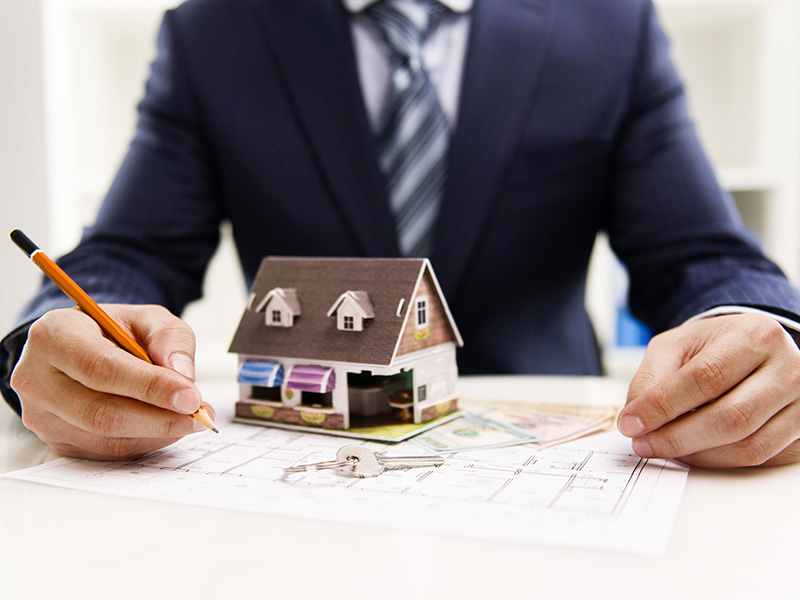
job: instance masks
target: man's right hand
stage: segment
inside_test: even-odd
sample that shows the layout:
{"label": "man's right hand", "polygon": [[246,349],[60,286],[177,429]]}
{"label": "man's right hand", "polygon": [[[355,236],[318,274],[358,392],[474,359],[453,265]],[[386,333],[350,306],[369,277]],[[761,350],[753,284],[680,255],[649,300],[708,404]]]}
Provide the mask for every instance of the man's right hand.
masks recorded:
{"label": "man's right hand", "polygon": [[[133,356],[108,339],[93,319],[76,308],[50,311],[32,324],[21,357],[12,374],[10,385],[21,399],[23,424],[61,455],[108,460],[129,459],[166,446],[188,434],[206,429],[189,417],[201,406],[201,395],[194,383],[195,336],[189,326],[162,307],[134,305],[106,305],[102,308],[142,345],[154,361],[154,366]],[[203,404],[212,420],[216,414],[209,405]]]}

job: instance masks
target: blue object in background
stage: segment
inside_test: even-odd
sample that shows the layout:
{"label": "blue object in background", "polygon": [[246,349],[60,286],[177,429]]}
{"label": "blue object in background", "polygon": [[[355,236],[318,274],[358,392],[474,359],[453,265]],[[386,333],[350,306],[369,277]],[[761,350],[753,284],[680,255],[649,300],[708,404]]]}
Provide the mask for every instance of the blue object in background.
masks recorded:
{"label": "blue object in background", "polygon": [[621,306],[617,308],[617,320],[616,343],[618,347],[646,346],[652,336],[652,331],[645,325],[631,314],[627,306]]}

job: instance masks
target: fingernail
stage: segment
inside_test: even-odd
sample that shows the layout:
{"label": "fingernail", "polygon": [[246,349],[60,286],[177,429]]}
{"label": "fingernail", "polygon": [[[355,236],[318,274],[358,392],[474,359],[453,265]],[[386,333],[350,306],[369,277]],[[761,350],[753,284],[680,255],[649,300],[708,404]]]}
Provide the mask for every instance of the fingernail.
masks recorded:
{"label": "fingernail", "polygon": [[189,414],[193,413],[200,407],[200,398],[197,392],[192,389],[183,389],[173,395],[172,400],[173,408],[178,412]]}
{"label": "fingernail", "polygon": [[639,417],[627,415],[621,418],[618,424],[618,430],[627,437],[634,437],[644,432],[645,429],[643,424]]}
{"label": "fingernail", "polygon": [[169,363],[172,369],[194,382],[195,377],[195,368],[194,361],[187,354],[180,352],[176,352],[170,356]]}
{"label": "fingernail", "polygon": [[639,456],[645,458],[649,458],[653,457],[653,452],[648,443],[644,437],[640,437],[633,440],[632,445],[634,452]]}

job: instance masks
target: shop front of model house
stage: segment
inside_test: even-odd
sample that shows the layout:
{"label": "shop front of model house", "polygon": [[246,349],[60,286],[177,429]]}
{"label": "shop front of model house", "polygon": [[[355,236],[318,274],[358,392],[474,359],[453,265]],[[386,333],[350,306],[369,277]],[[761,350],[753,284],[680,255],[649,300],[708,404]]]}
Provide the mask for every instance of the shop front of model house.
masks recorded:
{"label": "shop front of model house", "polygon": [[263,261],[230,350],[239,356],[237,418],[258,420],[303,427],[343,430],[408,422],[423,423],[454,411],[457,407],[455,388],[457,377],[456,348],[463,344],[429,262],[424,259],[350,259],[268,258]]}

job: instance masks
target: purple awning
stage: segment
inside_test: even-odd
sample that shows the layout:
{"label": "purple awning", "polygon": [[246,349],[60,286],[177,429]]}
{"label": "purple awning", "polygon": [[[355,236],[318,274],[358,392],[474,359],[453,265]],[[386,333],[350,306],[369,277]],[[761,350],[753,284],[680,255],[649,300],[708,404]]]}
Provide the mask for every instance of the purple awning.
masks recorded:
{"label": "purple awning", "polygon": [[286,385],[287,389],[292,389],[309,392],[323,393],[330,392],[335,388],[335,374],[333,368],[308,365],[297,365],[291,368]]}

